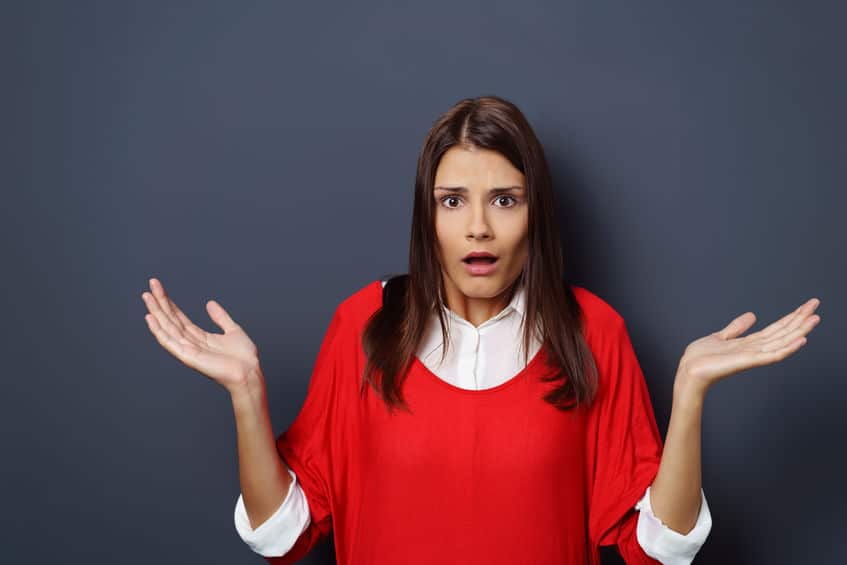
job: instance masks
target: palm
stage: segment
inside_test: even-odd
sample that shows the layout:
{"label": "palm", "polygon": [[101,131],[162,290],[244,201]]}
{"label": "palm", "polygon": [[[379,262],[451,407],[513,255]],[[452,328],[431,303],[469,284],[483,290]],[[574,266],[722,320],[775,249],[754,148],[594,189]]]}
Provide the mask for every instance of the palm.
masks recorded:
{"label": "palm", "polygon": [[722,330],[696,340],[687,346],[680,364],[686,375],[707,388],[716,382],[730,375],[749,368],[770,364],[782,360],[795,352],[806,343],[805,335],[809,333],[820,320],[820,316],[812,314],[820,302],[816,299],[812,299],[760,331],[741,337],[739,336],[751,327],[757,318],[751,311],[736,318]]}
{"label": "palm", "polygon": [[169,352],[186,365],[202,373],[227,388],[242,381],[246,374],[258,366],[258,351],[256,346],[239,325],[235,323],[223,308],[216,301],[209,301],[206,305],[208,313],[214,322],[223,330],[222,334],[206,332],[191,321],[176,305],[166,293],[158,279],[151,279],[151,292],[143,293],[142,297],[150,312],[145,317],[151,332],[160,344]]}

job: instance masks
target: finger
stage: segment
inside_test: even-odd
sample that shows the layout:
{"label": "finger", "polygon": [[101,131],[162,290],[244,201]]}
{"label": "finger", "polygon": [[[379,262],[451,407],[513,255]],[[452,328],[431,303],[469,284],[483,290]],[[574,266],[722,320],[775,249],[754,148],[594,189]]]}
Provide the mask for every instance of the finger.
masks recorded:
{"label": "finger", "polygon": [[207,336],[206,332],[193,323],[173,301],[165,291],[163,285],[156,279],[151,279],[151,285],[153,280],[161,290],[163,299],[161,297],[157,300],[160,304],[164,303],[162,310],[166,312],[170,317],[172,322],[183,330],[192,337],[200,344],[207,344]]}
{"label": "finger", "polygon": [[150,285],[151,291],[159,304],[161,310],[167,314],[170,318],[175,318],[170,305],[170,300],[163,286],[159,280],[155,278],[150,278]]}
{"label": "finger", "polygon": [[187,333],[200,343],[203,344],[208,345],[207,332],[197,326],[175,305],[173,305],[177,318]]}
{"label": "finger", "polygon": [[812,330],[820,321],[820,316],[815,315],[805,319],[798,327],[788,331],[787,329],[784,333],[780,333],[768,340],[761,345],[761,350],[766,352],[776,350],[785,347],[797,339],[802,338]]}
{"label": "finger", "polygon": [[202,358],[208,354],[188,341],[175,339],[162,328],[155,316],[147,313],[145,319],[151,332],[163,348],[167,350],[185,365],[193,368],[199,366]]}
{"label": "finger", "polygon": [[785,328],[791,323],[799,319],[802,320],[802,316],[806,313],[813,312],[821,302],[816,299],[811,299],[780,319],[774,322],[759,332],[758,333],[759,337],[765,338],[769,338],[781,330]]}
{"label": "finger", "polygon": [[757,333],[761,338],[768,338],[778,332],[799,315],[802,309],[802,305],[792,312],[784,316],[771,324]]}
{"label": "finger", "polygon": [[162,311],[157,300],[149,292],[145,292],[141,295],[151,313],[154,317],[163,331],[165,331],[172,340],[181,343],[189,341],[188,337],[181,327],[176,324],[167,314]]}
{"label": "finger", "polygon": [[718,333],[722,339],[731,339],[740,335],[746,331],[755,323],[756,317],[752,312],[747,312],[737,317],[733,321],[721,330]]}
{"label": "finger", "polygon": [[206,304],[207,310],[212,320],[226,332],[227,332],[240,328],[220,304],[213,300],[209,300]]}
{"label": "finger", "polygon": [[807,341],[805,337],[801,337],[790,341],[785,346],[775,349],[767,351],[761,351],[753,352],[753,366],[760,366],[774,363],[782,360],[799,350]]}
{"label": "finger", "polygon": [[159,323],[156,316],[149,313],[145,315],[145,319],[151,332],[154,336],[160,345],[179,359],[184,362],[184,345],[176,340],[172,335],[165,331]]}
{"label": "finger", "polygon": [[772,340],[782,337],[791,335],[808,324],[811,319],[819,319],[819,316],[810,316],[810,312],[802,311],[800,313],[796,314],[788,324],[769,337]]}
{"label": "finger", "polygon": [[208,345],[207,332],[193,323],[175,303],[169,299],[168,300],[173,313],[174,323],[180,327],[184,332],[197,341],[198,344]]}

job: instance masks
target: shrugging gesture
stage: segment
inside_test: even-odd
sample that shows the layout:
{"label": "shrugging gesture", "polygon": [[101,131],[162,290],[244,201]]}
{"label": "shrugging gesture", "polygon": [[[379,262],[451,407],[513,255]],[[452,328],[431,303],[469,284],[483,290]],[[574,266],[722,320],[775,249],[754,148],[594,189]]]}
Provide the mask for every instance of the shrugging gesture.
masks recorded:
{"label": "shrugging gesture", "polygon": [[213,322],[223,330],[222,334],[206,332],[191,321],[170,298],[159,280],[150,278],[150,292],[142,292],[142,298],[150,312],[144,316],[150,331],[164,348],[183,363],[210,378],[231,392],[234,386],[243,384],[252,371],[258,371],[258,349],[244,331],[216,301],[210,299],[206,304],[206,309]]}
{"label": "shrugging gesture", "polygon": [[721,330],[700,338],[688,345],[680,362],[680,370],[692,384],[706,390],[715,383],[735,373],[751,368],[771,364],[782,360],[799,350],[806,342],[806,336],[820,321],[820,315],[811,315],[821,302],[814,297],[760,331],[744,336],[740,336],[756,322],[756,316],[750,311],[737,317]]}
{"label": "shrugging gesture", "polygon": [[651,487],[650,497],[652,508],[657,517],[672,529],[683,534],[689,532],[698,520],[701,504],[701,437],[703,406],[706,394],[712,385],[729,376],[747,369],[771,364],[783,360],[797,351],[806,343],[806,336],[822,319],[814,313],[820,303],[818,299],[812,298],[793,311],[759,331],[743,336],[756,320],[755,314],[747,312],[737,317],[722,329],[691,342],[686,348],[680,361],[674,383],[673,404],[660,467]]}

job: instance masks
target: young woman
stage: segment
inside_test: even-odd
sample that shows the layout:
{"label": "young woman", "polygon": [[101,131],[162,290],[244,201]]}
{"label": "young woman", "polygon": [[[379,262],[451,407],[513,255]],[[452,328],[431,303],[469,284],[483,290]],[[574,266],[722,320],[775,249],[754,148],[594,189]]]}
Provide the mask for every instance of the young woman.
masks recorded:
{"label": "young woman", "polygon": [[741,370],[777,362],[798,350],[820,317],[812,314],[820,302],[814,298],[759,332],[741,336],[756,320],[751,311],[686,347],[675,378],[672,412],[666,440],[660,438],[646,384],[621,315],[597,295],[565,281],[550,175],[542,147],[520,110],[498,96],[461,100],[434,124],[424,142],[417,169],[408,274],[370,282],[344,299],[337,307],[321,344],[304,404],[289,429],[274,439],[267,406],[265,382],[254,343],[215,300],[207,303],[208,314],[224,333],[207,333],[187,319],[155,278],[144,295],[149,328],[160,344],[181,361],[221,384],[231,393],[236,420],[242,493],[236,504],[235,525],[242,538],[271,564],[295,563],[321,539],[333,534],[338,564],[395,564],[474,563],[497,564],[599,563],[599,546],[615,546],[627,563],[690,563],[710,531],[711,520],[701,485],[700,448],[701,413],[705,394],[714,383]]}

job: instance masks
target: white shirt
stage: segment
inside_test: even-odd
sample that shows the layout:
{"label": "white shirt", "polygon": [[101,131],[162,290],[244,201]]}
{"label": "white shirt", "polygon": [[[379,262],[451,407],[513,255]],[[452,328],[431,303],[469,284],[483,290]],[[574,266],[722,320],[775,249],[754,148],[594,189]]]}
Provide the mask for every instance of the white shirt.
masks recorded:
{"label": "white shirt", "polygon": [[[477,327],[444,306],[448,324],[450,344],[444,362],[439,364],[443,346],[440,326],[437,316],[433,315],[417,353],[424,365],[440,378],[460,388],[476,390],[494,387],[506,381],[525,367],[523,352],[521,324],[525,309],[525,288],[520,286],[507,308]],[[289,551],[310,522],[308,502],[304,492],[297,482],[296,474],[289,469],[292,482],[286,497],[276,512],[255,530],[251,528],[240,493],[237,499],[234,518],[236,530],[244,542],[255,552],[267,557],[280,556]],[[712,522],[705,496],[701,488],[701,508],[694,528],[685,536],[667,527],[653,513],[650,503],[650,486],[634,508],[640,511],[636,528],[638,542],[647,554],[665,565],[689,565],[709,534]],[[531,359],[542,345],[537,339],[533,339],[527,359]]]}

